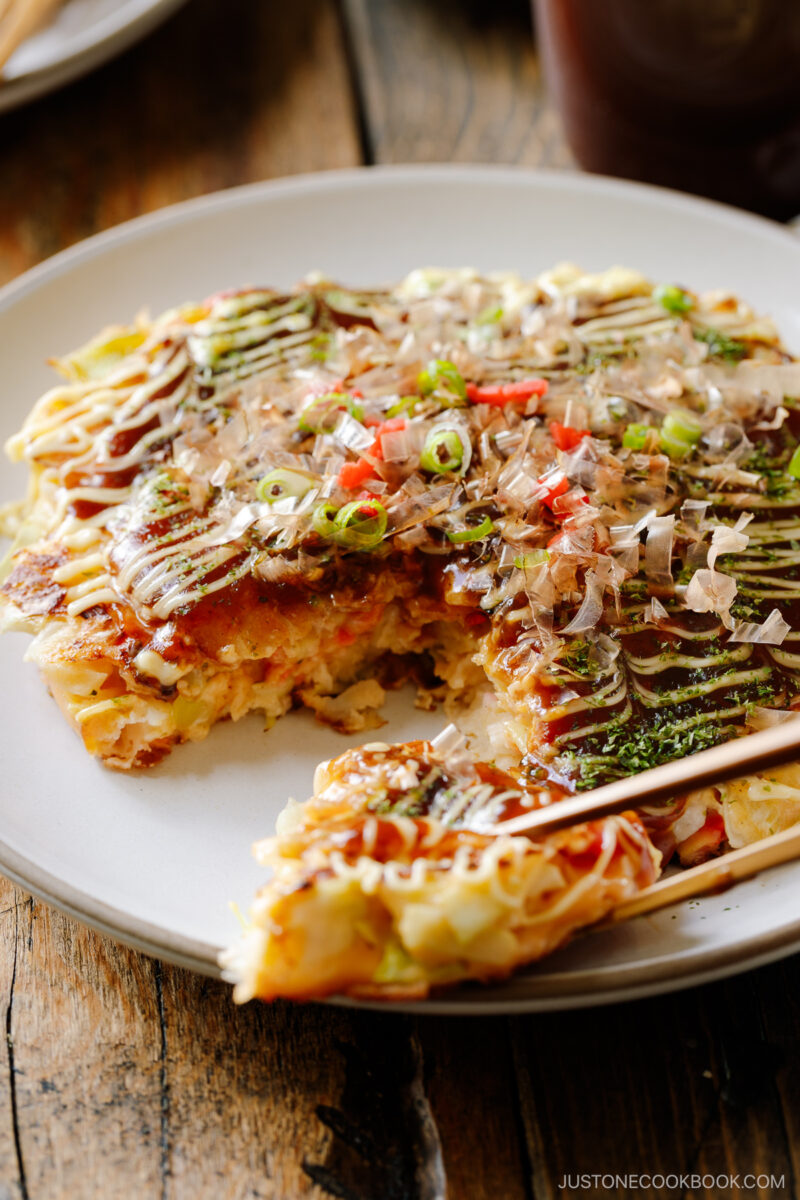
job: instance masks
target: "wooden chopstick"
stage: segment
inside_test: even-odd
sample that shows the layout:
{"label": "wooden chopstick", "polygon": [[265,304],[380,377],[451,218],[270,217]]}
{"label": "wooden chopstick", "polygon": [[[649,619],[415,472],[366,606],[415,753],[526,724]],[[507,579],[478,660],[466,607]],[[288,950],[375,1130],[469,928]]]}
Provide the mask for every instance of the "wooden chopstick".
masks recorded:
{"label": "wooden chopstick", "polygon": [[744,736],[692,755],[622,779],[594,790],[493,825],[486,832],[501,834],[543,833],[676,797],[682,793],[745,776],[764,769],[785,764],[800,758],[800,717],[791,717],[772,728]]}
{"label": "wooden chopstick", "polygon": [[615,908],[605,923],[611,924],[666,907],[684,900],[722,890],[763,870],[800,858],[800,826],[795,826],[743,848],[729,852],[725,855],[661,880]]}
{"label": "wooden chopstick", "polygon": [[49,19],[63,0],[0,0],[0,71],[19,45],[24,41]]}

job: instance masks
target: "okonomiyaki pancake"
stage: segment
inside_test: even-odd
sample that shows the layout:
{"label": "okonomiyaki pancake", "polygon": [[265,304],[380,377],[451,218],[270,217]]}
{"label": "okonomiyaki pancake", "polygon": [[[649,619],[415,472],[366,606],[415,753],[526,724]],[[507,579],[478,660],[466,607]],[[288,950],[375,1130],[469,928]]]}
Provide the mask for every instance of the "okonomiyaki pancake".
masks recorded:
{"label": "okonomiyaki pancake", "polygon": [[[28,654],[89,751],[117,768],[146,767],[182,741],[204,738],[215,721],[260,709],[269,724],[297,703],[348,731],[375,726],[384,688],[414,675],[425,703],[444,696],[477,753],[530,784],[580,790],[747,732],[796,707],[800,661],[800,367],[783,348],[774,325],[725,292],[698,295],[618,267],[594,276],[564,265],[529,282],[509,274],[483,278],[470,271],[417,270],[396,288],[357,293],[314,279],[287,293],[249,288],[109,331],[57,364],[65,380],[41,399],[8,450],[30,466],[30,496],[7,517],[16,535],[1,593],[4,623],[35,635]],[[792,823],[800,813],[796,771],[789,767],[773,792],[767,779],[687,796],[647,817],[659,848],[690,862]]]}
{"label": "okonomiyaki pancake", "polygon": [[485,831],[492,823],[557,799],[560,790],[521,788],[509,775],[464,756],[453,726],[432,743],[370,744],[318,767],[313,799],[286,808],[279,819],[277,836],[255,846],[258,859],[274,870],[274,877],[257,896],[243,937],[222,959],[228,977],[236,983],[235,999],[287,997],[302,999],[334,992],[388,999],[424,997],[430,989],[466,980],[498,978],[562,945],[576,930],[594,923],[656,878],[660,858],[634,813],[577,826],[542,838],[493,836]]}

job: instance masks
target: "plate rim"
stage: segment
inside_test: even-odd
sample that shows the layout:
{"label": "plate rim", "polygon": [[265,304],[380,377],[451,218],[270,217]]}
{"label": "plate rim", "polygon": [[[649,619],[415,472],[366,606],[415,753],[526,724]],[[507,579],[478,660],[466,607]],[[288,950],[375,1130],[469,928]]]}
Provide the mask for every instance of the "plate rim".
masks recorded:
{"label": "plate rim", "polygon": [[173,14],[187,0],[129,0],[129,5],[138,4],[138,10],[126,18],[124,8],[106,16],[98,21],[96,35],[91,37],[91,25],[87,28],[83,43],[78,39],[77,47],[62,58],[0,84],[0,115],[13,110],[83,76],[129,48]]}
{"label": "plate rim", "polygon": [[[476,164],[416,164],[360,167],[311,173],[252,183],[207,194],[143,214],[79,242],[44,260],[0,289],[0,313],[66,273],[152,231],[162,230],[201,215],[258,203],[262,199],[370,186],[389,186],[397,180],[416,185],[436,185],[448,181],[514,183],[547,190],[564,187],[602,197],[637,196],[649,203],[666,203],[687,213],[706,213],[734,228],[756,228],[759,233],[798,253],[797,233],[768,219],[723,204],[652,185],[568,171]],[[800,950],[800,917],[779,930],[756,934],[734,945],[689,955],[683,963],[668,956],[615,969],[615,982],[608,984],[597,969],[551,975],[550,980],[531,978],[528,996],[492,999],[448,1000],[446,996],[392,1005],[333,996],[326,1002],[351,1007],[445,1015],[489,1015],[588,1007],[674,991],[763,965]],[[219,978],[218,947],[133,916],[67,883],[12,848],[0,836],[0,869],[7,877],[42,900],[93,929],[146,954],[199,973]],[[158,5],[176,6],[183,0],[158,0]]]}
{"label": "plate rim", "polygon": [[[466,183],[482,178],[506,182],[525,180],[532,185],[555,189],[565,185],[578,190],[610,196],[634,194],[654,202],[660,200],[690,213],[710,213],[733,227],[757,227],[763,235],[798,252],[798,233],[792,227],[733,206],[669,188],[580,171],[474,163],[423,163],[419,164],[381,164],[316,171],[261,180],[191,197],[138,215],[78,241],[39,262],[0,288],[0,312],[5,309],[10,301],[28,293],[46,279],[58,277],[73,266],[101,255],[106,249],[135,239],[140,230],[159,230],[180,223],[185,216],[245,205],[263,195],[302,195],[329,189],[344,190],[374,182],[387,187],[395,178],[413,183],[460,178]],[[160,3],[183,3],[187,0],[156,0]]]}
{"label": "plate rim", "polygon": [[[450,999],[451,993],[444,992],[424,1000],[392,1002],[333,995],[314,1001],[341,1007],[424,1015],[458,1016],[507,1015],[543,1011],[563,1011],[613,1004],[682,990],[767,965],[800,950],[800,919],[774,934],[758,934],[734,946],[703,952],[699,950],[680,971],[668,954],[645,965],[636,963],[616,969],[617,983],[607,987],[600,968],[552,974],[541,979],[528,977],[529,995],[481,999],[479,990],[465,998],[464,988],[460,989],[461,1001]],[[60,880],[0,840],[0,868],[5,876],[44,902],[95,931],[148,956],[214,979],[222,979],[217,947],[136,918]],[[505,981],[499,979],[490,986],[502,988]],[[509,978],[526,979],[519,972]],[[592,988],[593,979],[601,986]]]}

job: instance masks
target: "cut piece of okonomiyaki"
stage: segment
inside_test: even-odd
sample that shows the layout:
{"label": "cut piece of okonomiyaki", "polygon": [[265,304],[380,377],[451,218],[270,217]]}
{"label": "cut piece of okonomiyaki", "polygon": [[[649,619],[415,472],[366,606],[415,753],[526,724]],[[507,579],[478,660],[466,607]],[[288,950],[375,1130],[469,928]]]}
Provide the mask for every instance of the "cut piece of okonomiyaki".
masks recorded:
{"label": "cut piece of okonomiyaki", "polygon": [[222,959],[228,977],[236,983],[236,999],[287,997],[300,1000],[335,993],[389,999],[425,997],[430,989],[463,981],[498,978],[547,954],[657,878],[660,858],[637,815],[629,813],[577,826],[539,839],[487,833],[492,823],[558,799],[558,788],[524,788],[499,769],[478,763],[458,749],[453,727],[437,740],[396,746],[374,742],[318,767],[313,798],[290,806],[280,816],[277,835],[256,846],[258,859],[273,869],[274,877],[257,896],[243,937]]}

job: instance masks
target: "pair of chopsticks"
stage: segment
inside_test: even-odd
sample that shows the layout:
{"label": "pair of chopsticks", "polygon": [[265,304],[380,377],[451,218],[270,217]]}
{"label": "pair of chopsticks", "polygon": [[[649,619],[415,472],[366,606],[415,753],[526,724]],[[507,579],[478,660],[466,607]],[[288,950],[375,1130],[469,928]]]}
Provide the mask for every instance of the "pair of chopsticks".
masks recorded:
{"label": "pair of chopsticks", "polygon": [[[628,810],[651,805],[706,786],[712,786],[800,759],[800,714],[767,729],[614,782],[597,789],[491,826],[490,832],[497,834],[541,834]],[[800,857],[800,825],[653,884],[614,910],[611,918],[614,922],[647,912],[693,897],[720,890],[763,870]]]}
{"label": "pair of chopsticks", "polygon": [[50,19],[63,0],[0,0],[0,71],[18,47],[41,26]]}

